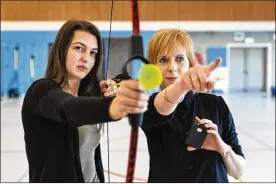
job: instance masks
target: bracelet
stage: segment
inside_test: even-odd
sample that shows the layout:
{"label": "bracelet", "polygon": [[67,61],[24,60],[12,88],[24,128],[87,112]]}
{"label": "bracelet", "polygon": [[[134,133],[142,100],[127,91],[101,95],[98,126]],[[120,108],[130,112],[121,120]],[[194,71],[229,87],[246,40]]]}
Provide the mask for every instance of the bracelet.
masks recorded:
{"label": "bracelet", "polygon": [[168,100],[167,93],[166,94],[167,90],[167,87],[164,91],[164,97],[165,101],[173,105],[178,104],[182,102],[184,98],[184,96],[181,98],[179,102],[174,103]]}

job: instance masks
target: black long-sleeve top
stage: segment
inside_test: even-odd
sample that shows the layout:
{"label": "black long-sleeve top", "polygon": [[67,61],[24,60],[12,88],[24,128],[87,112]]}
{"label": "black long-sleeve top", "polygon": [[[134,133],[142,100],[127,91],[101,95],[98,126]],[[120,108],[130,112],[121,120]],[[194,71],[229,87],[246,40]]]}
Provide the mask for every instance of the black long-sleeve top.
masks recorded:
{"label": "black long-sleeve top", "polygon": [[201,149],[193,151],[187,151],[187,146],[185,142],[196,115],[201,119],[208,119],[217,125],[219,135],[226,144],[230,145],[235,153],[243,157],[244,157],[241,146],[239,142],[232,115],[228,107],[222,97],[210,94],[200,93],[194,94],[191,90],[170,116],[162,116],[155,110],[154,114],[154,99],[157,93],[152,95],[149,102],[149,109],[151,109],[151,113],[148,113],[145,117],[142,128],[146,136],[147,140],[150,159],[150,168],[148,182],[160,183],[167,182],[165,183],[184,182],[193,183],[195,182],[200,183],[204,182],[213,183],[217,182],[220,183],[228,182],[226,167],[221,156],[218,152]]}
{"label": "black long-sleeve top", "polygon": [[[83,125],[95,124],[105,122],[112,121],[108,111],[112,98],[80,97],[75,97],[63,91],[57,83],[51,80],[45,79],[41,79],[34,82],[29,88],[26,93],[23,104],[21,113],[24,132],[25,145],[28,163],[29,163],[29,182],[64,182],[68,183],[75,182],[84,182],[80,160],[79,151],[79,140],[77,127]],[[104,177],[101,159],[100,146],[95,151],[95,162],[97,172],[100,182],[104,182]]]}

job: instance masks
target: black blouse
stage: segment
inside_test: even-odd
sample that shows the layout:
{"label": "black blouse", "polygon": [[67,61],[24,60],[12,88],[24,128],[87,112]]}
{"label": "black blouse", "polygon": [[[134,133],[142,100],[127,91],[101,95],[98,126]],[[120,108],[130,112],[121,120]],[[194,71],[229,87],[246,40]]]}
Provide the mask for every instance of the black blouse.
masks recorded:
{"label": "black blouse", "polygon": [[[157,110],[153,115],[152,111],[145,116],[144,122],[142,128],[147,138],[148,147],[150,159],[150,168],[148,182],[153,182],[157,183],[164,182],[168,183],[175,182],[228,182],[226,167],[225,166],[221,156],[218,152],[201,149],[193,151],[187,151],[187,146],[185,143],[187,136],[196,115],[200,118],[208,119],[217,125],[219,134],[224,142],[232,147],[234,152],[244,157],[236,132],[233,118],[230,111],[222,97],[205,93],[194,93],[190,91],[172,114],[168,116],[164,116],[158,115]],[[149,100],[150,108],[154,109],[154,99],[158,93],[154,93]]]}
{"label": "black blouse", "polygon": [[[107,110],[113,98],[75,97],[63,91],[54,81],[46,79],[41,79],[34,82],[27,91],[24,100],[22,108],[22,120],[24,131],[24,135],[26,152],[29,165],[29,182],[84,182],[79,154],[79,140],[77,127],[83,125],[94,124],[111,121],[112,120]],[[95,151],[95,162],[98,176],[101,182],[104,182],[104,177],[101,156],[100,147],[99,145]]]}

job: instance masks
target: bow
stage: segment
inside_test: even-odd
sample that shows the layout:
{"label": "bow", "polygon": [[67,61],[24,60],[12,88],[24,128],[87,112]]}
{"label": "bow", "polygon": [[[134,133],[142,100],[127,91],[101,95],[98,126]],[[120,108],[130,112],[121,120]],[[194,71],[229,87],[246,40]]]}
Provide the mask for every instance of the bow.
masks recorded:
{"label": "bow", "polygon": [[[131,183],[133,182],[133,180],[135,172],[135,168],[137,151],[139,134],[139,128],[142,122],[143,116],[143,114],[130,114],[129,117],[129,121],[131,125],[131,132],[129,150],[128,162],[126,176],[126,182]],[[148,63],[146,59],[143,56],[143,43],[142,38],[140,35],[140,26],[139,17],[138,4],[138,0],[132,0],[132,27],[131,48],[131,58],[127,63],[133,60],[138,59],[139,59],[145,63]],[[122,72],[126,73],[126,64]]]}
{"label": "bow", "polygon": [[[104,73],[103,79],[106,80],[108,79],[108,65],[109,59],[110,43],[111,32],[112,22],[112,18],[113,8],[114,0],[112,0],[110,16],[110,27],[108,39],[108,49],[107,58],[107,62],[104,62],[103,71],[103,75]],[[107,144],[108,160],[108,181],[110,184],[110,172],[109,155],[109,129],[108,122],[106,123],[107,129]]]}
{"label": "bow", "polygon": [[[135,60],[139,60],[146,64],[150,64],[149,63],[143,56],[143,41],[141,36],[140,35],[140,26],[139,17],[138,4],[138,0],[132,0],[132,26],[131,47],[130,58],[124,65],[122,69],[122,72],[125,77],[130,78],[131,78],[127,71],[127,65],[133,61]],[[139,128],[141,125],[143,117],[143,114],[130,114],[128,115],[131,128],[131,132],[129,150],[128,162],[127,166],[126,181],[127,183],[133,182],[133,181],[135,170],[136,159],[138,142],[139,134]],[[108,51],[108,56],[109,56],[110,37],[111,29],[112,16],[113,4],[113,0],[112,1],[111,11],[110,26],[109,38]],[[108,69],[108,63],[109,57],[108,57],[106,67],[106,80],[108,77],[107,73]],[[109,150],[108,152],[108,173],[109,171]],[[107,125],[107,135],[108,133],[108,123]]]}

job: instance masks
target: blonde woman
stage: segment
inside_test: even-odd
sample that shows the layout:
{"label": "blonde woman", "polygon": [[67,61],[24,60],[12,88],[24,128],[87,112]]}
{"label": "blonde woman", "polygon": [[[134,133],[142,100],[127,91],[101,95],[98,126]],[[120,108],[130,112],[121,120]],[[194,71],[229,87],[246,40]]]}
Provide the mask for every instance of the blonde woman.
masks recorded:
{"label": "blonde woman", "polygon": [[[142,128],[147,138],[148,147],[150,159],[150,166],[148,182],[160,183],[165,182],[169,183],[174,182],[228,182],[227,174],[237,179],[243,174],[245,166],[245,158],[240,144],[237,135],[233,118],[229,109],[222,97],[211,94],[203,93],[198,93],[212,88],[212,82],[208,80],[208,76],[220,63],[220,59],[207,66],[198,65],[194,54],[192,41],[188,34],[183,31],[174,29],[165,29],[157,31],[149,43],[147,53],[147,59],[153,64],[159,67],[162,72],[164,80],[161,86],[161,91],[153,94],[150,98],[149,103],[149,111],[146,112]],[[192,125],[194,122],[204,125],[207,130],[207,135],[200,150],[186,144],[186,140]]]}

